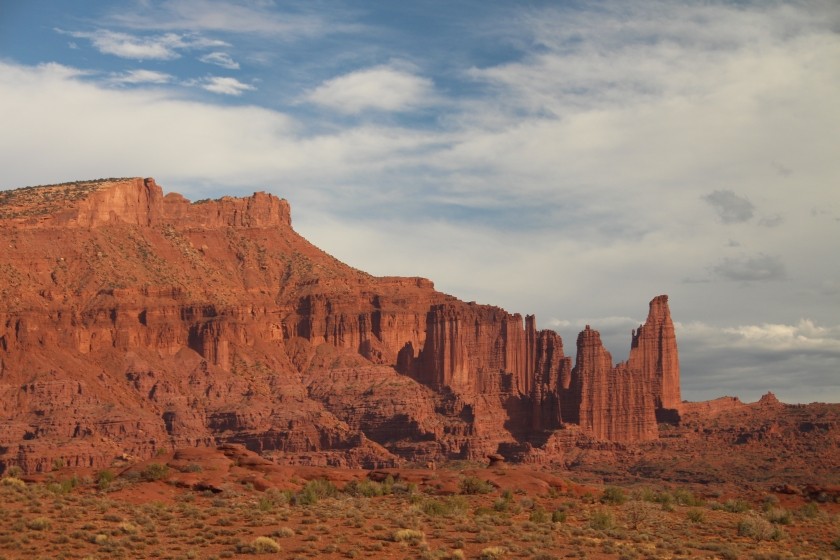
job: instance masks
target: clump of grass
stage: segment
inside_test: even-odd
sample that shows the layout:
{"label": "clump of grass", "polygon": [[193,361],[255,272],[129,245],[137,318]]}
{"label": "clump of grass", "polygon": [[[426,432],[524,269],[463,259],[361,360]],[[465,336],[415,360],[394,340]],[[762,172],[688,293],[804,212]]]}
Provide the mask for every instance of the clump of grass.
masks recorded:
{"label": "clump of grass", "polygon": [[623,489],[615,486],[607,486],[605,489],[600,499],[601,503],[607,504],[618,505],[624,504],[626,501],[626,495]]}
{"label": "clump of grass", "polygon": [[460,490],[462,494],[472,495],[485,494],[492,492],[494,490],[494,486],[489,481],[483,480],[475,476],[467,476],[460,481]]}
{"label": "clump of grass", "polygon": [[254,554],[280,553],[281,549],[280,545],[270,537],[261,536],[256,538],[250,543],[250,547]]}
{"label": "clump of grass", "polygon": [[552,522],[557,523],[562,523],[566,521],[567,517],[567,513],[560,509],[553,511],[551,518]]}

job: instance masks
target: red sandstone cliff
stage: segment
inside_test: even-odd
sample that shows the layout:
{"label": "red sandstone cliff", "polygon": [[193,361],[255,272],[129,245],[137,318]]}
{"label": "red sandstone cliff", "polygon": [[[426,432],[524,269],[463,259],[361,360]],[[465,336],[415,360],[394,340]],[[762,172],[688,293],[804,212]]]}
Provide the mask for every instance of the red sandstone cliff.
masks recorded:
{"label": "red sandstone cliff", "polygon": [[679,407],[679,377],[676,344],[665,295],[654,299],[647,322],[634,333],[629,361],[614,367],[595,330],[580,333],[574,369],[556,332],[536,330],[536,320],[489,306],[465,303],[434,290],[432,282],[421,278],[373,277],[343,264],[307,242],[292,229],[288,203],[269,194],[191,203],[176,193],[165,195],[151,178],[85,182],[0,192],[0,423],[0,465],[18,464],[28,471],[49,471],[53,461],[100,468],[119,455],[148,456],[159,449],[236,442],[283,462],[380,467],[404,460],[426,461],[444,458],[481,458],[497,451],[515,455],[542,445],[554,430],[576,423],[591,437],[626,442],[656,438],[656,410]]}

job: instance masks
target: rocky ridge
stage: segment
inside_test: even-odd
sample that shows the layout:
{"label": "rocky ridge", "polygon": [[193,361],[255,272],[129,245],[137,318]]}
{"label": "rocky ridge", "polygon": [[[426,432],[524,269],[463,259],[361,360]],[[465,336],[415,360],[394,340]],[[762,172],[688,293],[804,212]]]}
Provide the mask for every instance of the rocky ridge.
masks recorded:
{"label": "rocky ridge", "polygon": [[288,202],[266,193],[192,203],[176,193],[165,194],[153,179],[136,178],[94,181],[0,192],[0,417],[0,466],[18,465],[28,472],[45,472],[60,464],[94,467],[106,466],[117,457],[148,457],[160,450],[239,443],[280,463],[380,467],[411,461],[423,464],[447,458],[477,459],[498,453],[510,459],[542,460],[548,448],[559,454],[558,441],[644,442],[657,439],[657,419],[674,420],[680,409],[678,353],[666,295],[653,298],[646,323],[633,332],[629,360],[614,365],[597,332],[587,327],[578,337],[574,364],[554,331],[536,329],[536,318],[462,301],[435,290],[432,282],[422,278],[374,277],[341,263],[294,232]]}

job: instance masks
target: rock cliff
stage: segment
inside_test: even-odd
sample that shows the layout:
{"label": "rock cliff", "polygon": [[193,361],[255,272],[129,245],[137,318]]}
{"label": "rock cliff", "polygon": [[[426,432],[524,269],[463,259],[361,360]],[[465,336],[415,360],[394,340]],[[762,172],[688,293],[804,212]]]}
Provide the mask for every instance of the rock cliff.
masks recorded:
{"label": "rock cliff", "polygon": [[652,300],[647,322],[633,333],[629,361],[614,366],[596,331],[587,328],[578,339],[575,367],[556,332],[536,329],[536,318],[459,300],[435,290],[431,281],[421,278],[374,277],[342,263],[310,244],[292,229],[288,202],[269,194],[191,203],[176,193],[165,195],[153,179],[132,178],[81,182],[0,192],[0,468],[15,464],[30,472],[46,472],[60,463],[101,468],[119,456],[147,457],[162,449],[238,443],[282,463],[380,467],[407,461],[426,462],[449,458],[479,459],[494,453],[520,458],[540,448],[557,431],[577,425],[585,437],[626,443],[657,438],[656,414],[679,409],[679,372],[676,342],[665,295]]}

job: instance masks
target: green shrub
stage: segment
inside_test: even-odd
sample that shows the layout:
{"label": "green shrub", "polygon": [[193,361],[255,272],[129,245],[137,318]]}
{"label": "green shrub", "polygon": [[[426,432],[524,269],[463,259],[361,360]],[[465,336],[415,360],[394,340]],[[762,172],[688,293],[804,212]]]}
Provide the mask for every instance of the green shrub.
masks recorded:
{"label": "green shrub", "polygon": [[301,490],[293,496],[293,503],[297,505],[311,505],[317,503],[321,498],[333,497],[337,495],[338,491],[336,487],[329,481],[325,479],[316,479],[307,482]]}
{"label": "green shrub", "polygon": [[546,510],[540,506],[534,508],[531,512],[529,516],[529,520],[534,523],[544,523],[549,521],[550,517]]}
{"label": "green shrub", "polygon": [[801,507],[800,513],[804,518],[812,519],[818,516],[820,512],[819,507],[813,502],[809,502]]}
{"label": "green shrub", "polygon": [[687,518],[693,523],[702,523],[705,518],[704,512],[699,509],[692,509],[687,512]]}
{"label": "green shrub", "polygon": [[474,476],[468,476],[460,481],[460,490],[462,494],[473,495],[490,493],[494,490],[494,486],[489,482]]}
{"label": "green shrub", "polygon": [[607,530],[614,527],[614,519],[611,513],[605,510],[594,510],[590,519],[590,528],[598,530]]}
{"label": "green shrub", "polygon": [[[385,495],[385,485],[366,479],[358,481],[356,480],[350,482],[345,486],[344,491],[352,496],[361,497],[373,497]],[[389,490],[393,487],[393,483],[389,488]]]}
{"label": "green shrub", "polygon": [[697,497],[690,491],[686,489],[681,488],[674,490],[673,495],[674,500],[678,505],[697,507],[704,505],[703,500]]}
{"label": "green shrub", "polygon": [[164,480],[169,477],[170,472],[169,468],[166,464],[156,463],[150,463],[140,473],[141,478],[146,481],[153,481]]}
{"label": "green shrub", "polygon": [[553,512],[551,518],[552,522],[559,523],[565,522],[567,518],[567,514],[565,511],[558,509]]}
{"label": "green shrub", "polygon": [[611,486],[605,487],[605,489],[600,499],[601,503],[607,504],[620,505],[626,502],[626,494],[622,488]]}
{"label": "green shrub", "polygon": [[96,473],[95,478],[97,485],[100,490],[106,490],[114,480],[115,476],[113,472],[109,470],[105,469]]}
{"label": "green shrub", "polygon": [[742,513],[750,509],[748,504],[744,501],[739,499],[730,499],[725,502],[723,506],[724,510],[731,513]]}

